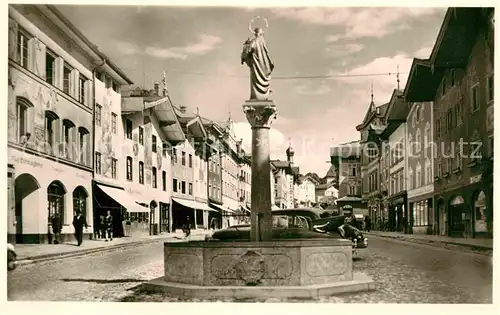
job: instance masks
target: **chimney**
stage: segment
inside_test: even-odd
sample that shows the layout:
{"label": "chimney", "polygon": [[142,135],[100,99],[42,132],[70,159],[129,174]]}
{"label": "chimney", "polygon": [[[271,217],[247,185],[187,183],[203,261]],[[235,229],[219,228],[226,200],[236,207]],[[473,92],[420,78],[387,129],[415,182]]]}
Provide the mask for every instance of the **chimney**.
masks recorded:
{"label": "chimney", "polygon": [[161,95],[159,93],[159,84],[160,83],[156,82],[154,84],[154,94],[157,96]]}
{"label": "chimney", "polygon": [[182,113],[186,113],[186,111],[187,107],[183,105],[181,105],[180,108],[180,112]]}

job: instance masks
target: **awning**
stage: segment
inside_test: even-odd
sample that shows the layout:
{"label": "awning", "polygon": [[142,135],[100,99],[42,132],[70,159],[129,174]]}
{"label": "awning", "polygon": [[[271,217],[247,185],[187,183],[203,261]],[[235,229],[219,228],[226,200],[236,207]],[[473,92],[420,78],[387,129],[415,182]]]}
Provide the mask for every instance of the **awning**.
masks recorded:
{"label": "awning", "polygon": [[249,209],[246,207],[241,207],[242,210],[250,213],[251,211],[251,209]]}
{"label": "awning", "polygon": [[183,199],[177,198],[172,198],[173,200],[182,205],[186,207],[198,210],[217,211],[217,210],[211,208],[207,205],[196,201]]}
{"label": "awning", "polygon": [[234,213],[234,211],[219,205],[211,203],[210,205],[217,208],[218,209],[222,211],[231,212],[229,213]]}
{"label": "awning", "polygon": [[271,210],[279,210],[282,208],[277,207],[279,206],[273,205],[272,204]]}
{"label": "awning", "polygon": [[138,204],[130,197],[128,193],[123,190],[106,186],[101,185],[97,185],[100,189],[110,197],[127,209],[127,212],[131,213],[142,212],[150,212],[149,208],[143,207]]}

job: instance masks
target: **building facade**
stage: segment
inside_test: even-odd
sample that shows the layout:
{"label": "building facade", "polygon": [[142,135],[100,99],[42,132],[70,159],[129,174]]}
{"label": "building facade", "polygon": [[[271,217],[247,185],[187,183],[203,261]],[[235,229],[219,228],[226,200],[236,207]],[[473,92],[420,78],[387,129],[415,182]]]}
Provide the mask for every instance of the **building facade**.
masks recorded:
{"label": "building facade", "polygon": [[316,183],[313,179],[308,176],[300,176],[297,182],[298,186],[297,188],[298,194],[298,207],[312,207],[314,202],[316,204],[316,193],[315,195],[316,187]]}
{"label": "building facade", "polygon": [[[9,10],[8,83],[8,161],[11,178],[9,189],[13,194],[8,211],[8,238],[10,242],[25,243],[47,243],[52,241],[51,217],[55,214],[59,215],[63,223],[62,234],[64,240],[74,239],[72,221],[75,214],[80,210],[90,225],[84,233],[86,238],[91,237],[93,231],[92,220],[92,176],[93,100],[92,93],[95,62],[102,61],[100,53],[51,5],[10,5]],[[69,49],[69,41],[79,43]]]}
{"label": "building facade", "polygon": [[436,230],[440,235],[463,237],[493,237],[493,143],[494,67],[494,8],[448,8],[435,45],[428,59],[414,59],[405,91],[405,97],[410,102],[433,102],[433,121],[435,133],[436,153],[434,157],[434,195]]}
{"label": "building facade", "polygon": [[424,102],[422,103],[412,103],[407,119],[406,151],[407,159],[407,191],[410,229],[407,231],[410,233],[423,234],[433,234],[434,222],[434,215],[433,198],[434,190],[433,161],[434,147],[432,122],[433,120],[433,102]]}

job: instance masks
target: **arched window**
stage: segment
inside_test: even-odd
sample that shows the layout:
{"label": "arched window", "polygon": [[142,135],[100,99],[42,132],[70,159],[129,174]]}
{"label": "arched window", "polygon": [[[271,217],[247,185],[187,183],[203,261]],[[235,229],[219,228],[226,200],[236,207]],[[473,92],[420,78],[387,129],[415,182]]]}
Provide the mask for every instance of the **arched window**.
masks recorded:
{"label": "arched window", "polygon": [[417,129],[416,133],[415,144],[415,152],[418,153],[421,151],[421,133],[420,129]]}
{"label": "arched window", "polygon": [[89,140],[90,135],[89,131],[85,128],[83,127],[79,127],[78,130],[78,140],[79,155],[78,153],[79,159],[79,163],[80,163],[87,166],[90,164],[89,161],[89,156],[90,152],[89,148],[90,142],[90,138]]}
{"label": "arched window", "polygon": [[431,184],[433,181],[432,170],[432,166],[429,158],[427,157],[426,156],[425,165],[425,183],[427,184]]}
{"label": "arched window", "polygon": [[71,151],[72,153],[72,149],[71,145],[74,141],[75,135],[74,136],[75,125],[71,120],[65,119],[62,121],[63,129],[63,134],[62,141],[63,145],[59,146],[61,155],[70,159],[72,158]]}
{"label": "arched window", "polygon": [[49,217],[48,216],[49,222],[53,215],[57,213],[60,216],[61,222],[65,222],[64,211],[64,200],[66,191],[63,185],[58,181],[54,181],[49,185],[47,189]]}
{"label": "arched window", "polygon": [[73,215],[76,215],[79,211],[83,217],[87,219],[87,201],[88,195],[86,191],[82,186],[77,186],[73,192]]}
{"label": "arched window", "polygon": [[425,107],[425,103],[423,103],[419,108],[420,114],[419,112],[420,121],[424,120],[424,112],[425,108],[423,107]]}
{"label": "arched window", "polygon": [[140,161],[139,164],[139,182],[140,184],[144,184],[144,162]]}
{"label": "arched window", "polygon": [[21,97],[16,97],[16,116],[17,122],[16,120],[17,134],[17,141],[22,144],[29,140],[31,136],[31,121],[30,117],[32,117],[32,113],[34,106],[30,101],[25,98]]}
{"label": "arched window", "polygon": [[408,151],[409,157],[412,157],[413,151],[413,139],[412,134],[409,134],[408,137]]}
{"label": "arched window", "polygon": [[410,190],[414,189],[414,178],[413,169],[410,167],[408,171],[408,190]]}
{"label": "arched window", "polygon": [[50,146],[52,152],[50,153],[54,153],[54,146],[57,145],[60,139],[59,123],[59,116],[55,113],[52,111],[45,111],[45,139],[46,143]]}
{"label": "arched window", "polygon": [[425,126],[424,138],[424,142],[426,147],[430,144],[431,140],[431,133],[430,122],[427,122]]}

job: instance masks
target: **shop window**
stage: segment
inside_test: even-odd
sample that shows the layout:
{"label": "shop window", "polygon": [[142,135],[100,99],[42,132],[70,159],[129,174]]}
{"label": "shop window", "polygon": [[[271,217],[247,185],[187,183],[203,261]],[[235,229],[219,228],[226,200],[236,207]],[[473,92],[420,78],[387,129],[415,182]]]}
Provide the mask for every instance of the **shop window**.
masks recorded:
{"label": "shop window", "polygon": [[415,202],[413,205],[413,214],[414,220],[413,225],[418,227],[419,226],[427,226],[429,225],[428,218],[429,213],[427,200],[422,200],[424,201]]}
{"label": "shop window", "polygon": [[133,168],[132,167],[132,157],[128,156],[127,155],[126,162],[126,177],[128,181],[132,181]]}
{"label": "shop window", "polygon": [[48,201],[49,215],[48,217],[49,223],[53,215],[58,214],[61,220],[61,222],[65,222],[64,212],[65,212],[64,206],[64,202],[66,191],[63,185],[58,181],[54,181],[48,186],[47,191]]}
{"label": "shop window", "polygon": [[140,184],[144,184],[144,162],[140,161],[139,164],[139,182]]}
{"label": "shop window", "polygon": [[95,173],[99,175],[100,173],[101,175],[101,153],[97,152],[95,152]]}
{"label": "shop window", "polygon": [[96,126],[101,126],[102,108],[102,106],[98,104],[96,104],[95,111],[95,122]]}
{"label": "shop window", "polygon": [[73,214],[75,217],[79,211],[83,217],[87,219],[87,201],[88,195],[85,190],[82,186],[78,186],[73,192]]}

